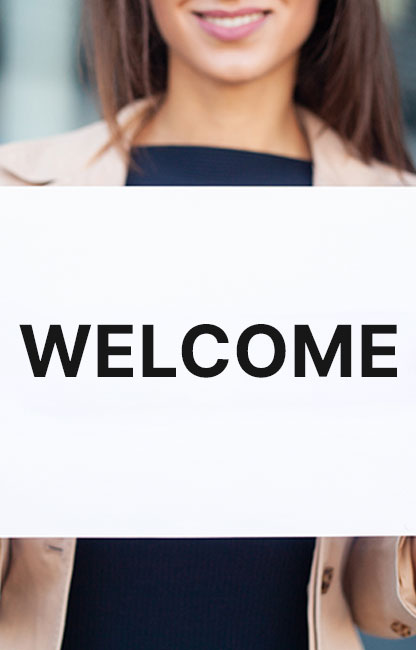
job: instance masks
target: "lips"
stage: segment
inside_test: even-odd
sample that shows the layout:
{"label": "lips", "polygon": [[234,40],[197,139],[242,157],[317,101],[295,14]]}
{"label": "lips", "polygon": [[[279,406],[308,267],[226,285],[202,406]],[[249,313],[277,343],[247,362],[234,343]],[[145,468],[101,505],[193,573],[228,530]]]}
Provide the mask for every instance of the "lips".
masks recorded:
{"label": "lips", "polygon": [[264,23],[271,12],[268,10],[264,10],[256,8],[246,8],[233,11],[217,10],[194,12],[195,15],[201,27],[211,35],[223,40],[236,40],[247,36],[255,31]]}

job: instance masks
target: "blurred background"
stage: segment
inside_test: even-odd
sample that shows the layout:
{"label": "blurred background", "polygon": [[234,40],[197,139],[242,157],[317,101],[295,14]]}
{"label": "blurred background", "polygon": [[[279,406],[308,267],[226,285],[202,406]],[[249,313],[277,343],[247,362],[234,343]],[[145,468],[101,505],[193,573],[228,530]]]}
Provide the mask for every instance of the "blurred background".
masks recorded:
{"label": "blurred background", "polygon": [[[86,84],[82,81],[79,42],[80,0],[0,0],[0,142],[41,137],[69,130],[93,121],[98,115],[96,101]],[[380,0],[392,38],[400,75],[409,144],[416,160],[416,0]],[[367,650],[416,650],[416,639],[393,641],[383,641],[366,637],[364,640]]]}

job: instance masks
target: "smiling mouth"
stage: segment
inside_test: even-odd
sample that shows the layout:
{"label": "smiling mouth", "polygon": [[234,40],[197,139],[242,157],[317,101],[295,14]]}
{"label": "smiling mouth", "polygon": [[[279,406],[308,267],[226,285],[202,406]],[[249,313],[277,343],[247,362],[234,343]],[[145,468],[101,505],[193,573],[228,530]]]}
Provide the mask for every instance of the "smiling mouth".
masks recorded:
{"label": "smiling mouth", "polygon": [[205,11],[196,11],[192,12],[197,19],[201,27],[210,35],[225,41],[237,40],[248,36],[259,28],[266,20],[272,10],[261,10],[257,8],[247,8],[234,11],[217,10]]}
{"label": "smiling mouth", "polygon": [[199,18],[209,23],[226,28],[236,28],[257,22],[265,17],[271,11],[265,10],[244,10],[246,11],[234,12],[211,11],[209,12],[194,12]]}

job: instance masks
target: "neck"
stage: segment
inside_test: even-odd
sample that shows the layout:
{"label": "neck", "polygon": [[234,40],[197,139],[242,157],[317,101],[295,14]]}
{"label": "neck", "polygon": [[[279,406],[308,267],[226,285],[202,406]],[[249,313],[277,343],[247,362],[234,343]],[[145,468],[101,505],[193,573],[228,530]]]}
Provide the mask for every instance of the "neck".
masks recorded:
{"label": "neck", "polygon": [[139,136],[139,144],[165,144],[211,146],[251,150],[308,159],[310,155],[309,147],[298,121],[293,98],[294,81],[296,76],[296,64],[291,61],[277,70],[252,81],[241,83],[228,83],[202,76],[178,58],[172,57],[170,61],[167,91],[163,102],[156,115]]}

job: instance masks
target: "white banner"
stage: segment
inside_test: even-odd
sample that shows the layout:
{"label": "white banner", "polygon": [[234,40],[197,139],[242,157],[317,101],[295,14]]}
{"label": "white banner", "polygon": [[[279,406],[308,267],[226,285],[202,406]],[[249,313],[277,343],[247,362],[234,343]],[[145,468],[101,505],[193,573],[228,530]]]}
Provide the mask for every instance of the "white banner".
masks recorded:
{"label": "white banner", "polygon": [[9,188],[1,190],[0,245],[1,290],[0,359],[1,429],[0,536],[299,536],[416,534],[416,397],[416,238],[416,189],[266,188],[147,188]]}

